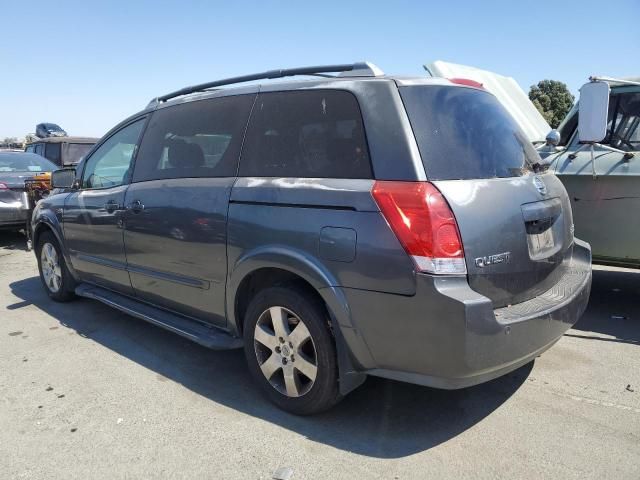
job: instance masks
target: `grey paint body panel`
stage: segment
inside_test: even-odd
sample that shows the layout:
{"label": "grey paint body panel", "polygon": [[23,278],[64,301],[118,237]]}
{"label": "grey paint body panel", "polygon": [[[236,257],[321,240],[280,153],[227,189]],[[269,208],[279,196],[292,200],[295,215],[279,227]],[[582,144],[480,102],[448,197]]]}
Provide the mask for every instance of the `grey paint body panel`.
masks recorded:
{"label": "grey paint body panel", "polygon": [[[342,286],[407,295],[415,294],[414,267],[372,200],[370,192],[372,181],[352,180],[331,180],[247,178],[238,180],[232,191],[229,209],[228,240],[228,256],[230,276],[234,275],[235,265],[248,259],[256,252],[260,252],[269,245],[297,252],[325,270],[329,283],[322,286]],[[324,260],[319,260],[319,245],[321,232],[324,227],[350,228],[357,232],[357,241],[355,259],[351,262]]]}
{"label": "grey paint body panel", "polygon": [[104,206],[110,202],[119,205],[124,205],[125,195],[128,185],[123,185],[114,188],[76,191],[66,197],[63,219],[64,235],[71,262],[81,280],[100,284],[129,295],[133,294],[128,273],[126,269],[127,263],[124,247],[122,226],[124,211],[118,208],[109,212]]}
{"label": "grey paint body panel", "polygon": [[172,310],[222,326],[226,326],[225,314],[226,242],[226,229],[228,202],[234,178],[181,178],[132,183],[127,190],[125,204],[140,201],[145,207],[140,213],[127,212],[125,218],[124,241],[132,286],[136,295],[141,299]]}
{"label": "grey paint body panel", "polygon": [[[547,194],[542,196],[535,187],[533,181],[534,175],[530,174],[521,177],[477,180],[454,180],[434,182],[447,199],[456,217],[460,231],[466,256],[467,270],[471,287],[492,299],[496,307],[522,302],[549,289],[558,280],[560,273],[558,267],[571,253],[573,243],[571,211],[566,193],[562,185],[556,177],[550,174],[537,176],[546,184]],[[544,221],[550,217],[552,221],[551,229],[554,239],[554,249],[538,256],[531,251],[529,235],[537,220]],[[509,261],[479,268],[474,259],[499,254],[509,252]],[[562,208],[557,210],[554,216],[550,216],[549,199],[561,204]]]}
{"label": "grey paint body panel", "polygon": [[587,305],[591,281],[590,252],[587,244],[578,241],[563,275],[580,277],[574,289],[556,293],[556,303],[536,308],[514,320],[502,321],[499,314],[503,309],[494,310],[490,300],[471,289],[464,277],[438,277],[418,275],[416,296],[408,298],[349,289],[344,289],[352,312],[354,324],[370,347],[376,366],[367,373],[442,388],[462,388],[486,381],[508,372],[529,361],[557,341],[578,319]]}

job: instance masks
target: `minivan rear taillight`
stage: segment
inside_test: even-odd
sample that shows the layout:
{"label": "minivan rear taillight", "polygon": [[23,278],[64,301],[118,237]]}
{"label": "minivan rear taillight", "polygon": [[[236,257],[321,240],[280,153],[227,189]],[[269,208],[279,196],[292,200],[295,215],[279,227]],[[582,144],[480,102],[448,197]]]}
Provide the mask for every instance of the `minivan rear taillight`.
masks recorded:
{"label": "minivan rear taillight", "polygon": [[372,190],[372,194],[382,213],[402,245],[414,261],[419,271],[437,274],[466,274],[466,267],[463,249],[457,224],[454,215],[445,199],[436,187],[428,182],[376,181]]}

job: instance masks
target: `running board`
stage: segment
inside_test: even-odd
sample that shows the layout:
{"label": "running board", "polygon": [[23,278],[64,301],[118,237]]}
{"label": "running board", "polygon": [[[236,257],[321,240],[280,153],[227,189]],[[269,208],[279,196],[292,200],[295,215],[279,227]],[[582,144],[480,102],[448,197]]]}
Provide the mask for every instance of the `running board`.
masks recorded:
{"label": "running board", "polygon": [[242,339],[235,338],[220,329],[152,306],[135,300],[106,289],[88,284],[82,283],[75,290],[76,295],[87,298],[94,299],[128,314],[168,330],[208,348],[219,350],[242,348],[243,344]]}

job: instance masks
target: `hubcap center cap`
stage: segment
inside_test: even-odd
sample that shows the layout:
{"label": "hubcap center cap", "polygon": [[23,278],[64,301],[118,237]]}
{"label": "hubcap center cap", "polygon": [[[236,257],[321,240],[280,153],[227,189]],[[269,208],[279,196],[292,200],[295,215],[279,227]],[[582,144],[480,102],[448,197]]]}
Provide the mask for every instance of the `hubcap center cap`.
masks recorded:
{"label": "hubcap center cap", "polygon": [[281,348],[282,357],[283,356],[288,356],[291,354],[290,349],[287,345],[283,345]]}

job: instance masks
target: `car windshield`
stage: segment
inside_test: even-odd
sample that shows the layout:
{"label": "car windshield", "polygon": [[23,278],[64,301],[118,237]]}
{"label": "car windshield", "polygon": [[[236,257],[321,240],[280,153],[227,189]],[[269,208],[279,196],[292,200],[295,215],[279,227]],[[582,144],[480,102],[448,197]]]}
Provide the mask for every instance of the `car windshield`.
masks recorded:
{"label": "car windshield", "polygon": [[542,160],[514,120],[494,96],[482,90],[470,88],[431,85],[402,87],[400,91],[417,141],[427,175],[432,180],[477,179],[521,176]]}
{"label": "car windshield", "polygon": [[0,172],[19,172],[23,171],[28,172],[51,172],[60,168],[48,160],[36,154],[21,152],[7,152],[5,153],[0,153]]}
{"label": "car windshield", "polygon": [[609,107],[607,131],[606,137],[601,143],[608,144],[616,148],[626,151],[637,151],[640,147],[640,92],[613,94],[610,100]]}

